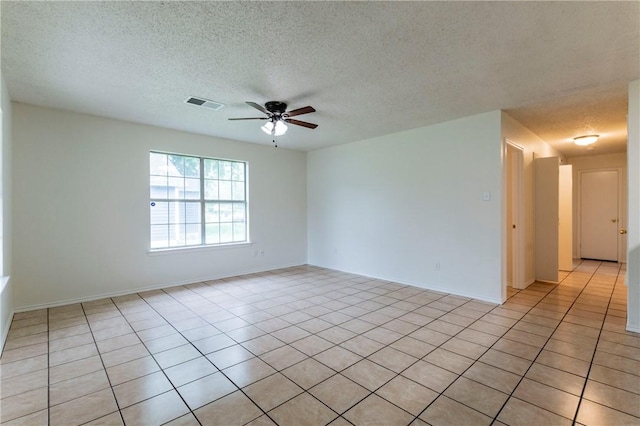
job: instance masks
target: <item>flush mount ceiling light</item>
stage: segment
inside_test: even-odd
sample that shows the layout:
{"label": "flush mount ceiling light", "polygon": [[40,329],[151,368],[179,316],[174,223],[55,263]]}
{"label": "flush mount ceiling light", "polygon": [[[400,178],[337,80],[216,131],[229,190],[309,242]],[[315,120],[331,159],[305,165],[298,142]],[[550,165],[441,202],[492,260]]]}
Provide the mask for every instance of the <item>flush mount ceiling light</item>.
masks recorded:
{"label": "flush mount ceiling light", "polygon": [[582,146],[586,146],[590,145],[594,143],[598,140],[599,136],[600,135],[584,135],[586,136],[582,136],[574,138],[574,143],[577,145]]}

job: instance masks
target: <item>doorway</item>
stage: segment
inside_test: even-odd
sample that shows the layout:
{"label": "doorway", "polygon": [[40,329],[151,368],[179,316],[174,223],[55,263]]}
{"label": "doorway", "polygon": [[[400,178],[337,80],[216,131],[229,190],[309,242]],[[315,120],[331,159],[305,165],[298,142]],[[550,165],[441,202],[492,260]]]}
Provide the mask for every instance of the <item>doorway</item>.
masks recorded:
{"label": "doorway", "polygon": [[524,232],[524,177],[523,173],[524,155],[524,149],[513,142],[505,139],[504,144],[505,165],[504,169],[505,219],[503,223],[505,234],[505,253],[503,257],[505,265],[505,278],[503,283],[504,295],[515,289],[525,289],[524,279],[525,267]]}
{"label": "doorway", "polygon": [[580,257],[584,259],[591,259],[617,262],[619,257],[618,244],[618,228],[621,227],[619,209],[619,170],[595,170],[593,171],[582,171],[580,175]]}

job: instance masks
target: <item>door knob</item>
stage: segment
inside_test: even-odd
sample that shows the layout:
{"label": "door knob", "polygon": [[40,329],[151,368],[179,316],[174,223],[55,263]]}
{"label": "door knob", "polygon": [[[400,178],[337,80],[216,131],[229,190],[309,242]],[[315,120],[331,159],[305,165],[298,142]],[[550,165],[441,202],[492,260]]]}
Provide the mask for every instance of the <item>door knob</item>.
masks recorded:
{"label": "door knob", "polygon": [[626,234],[627,232],[627,230],[625,229],[620,229],[619,233],[622,234]]}

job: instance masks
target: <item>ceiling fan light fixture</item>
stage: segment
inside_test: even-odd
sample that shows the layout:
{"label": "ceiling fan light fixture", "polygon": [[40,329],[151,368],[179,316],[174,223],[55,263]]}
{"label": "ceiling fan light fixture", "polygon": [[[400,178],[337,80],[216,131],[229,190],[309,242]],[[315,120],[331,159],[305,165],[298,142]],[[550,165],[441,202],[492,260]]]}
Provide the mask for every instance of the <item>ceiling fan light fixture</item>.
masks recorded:
{"label": "ceiling fan light fixture", "polygon": [[276,120],[278,121],[269,121],[262,126],[261,125],[261,129],[267,134],[275,136],[280,136],[285,134],[287,130],[287,126],[282,121]]}
{"label": "ceiling fan light fixture", "polygon": [[590,145],[594,143],[598,140],[599,136],[600,135],[584,135],[586,136],[582,136],[574,138],[574,143],[577,145],[582,146],[586,146]]}
{"label": "ceiling fan light fixture", "polygon": [[273,131],[274,127],[274,123],[271,121],[266,122],[261,128],[265,133],[271,135]]}
{"label": "ceiling fan light fixture", "polygon": [[275,124],[274,131],[274,135],[276,136],[280,136],[285,134],[288,128],[283,121],[276,121]]}

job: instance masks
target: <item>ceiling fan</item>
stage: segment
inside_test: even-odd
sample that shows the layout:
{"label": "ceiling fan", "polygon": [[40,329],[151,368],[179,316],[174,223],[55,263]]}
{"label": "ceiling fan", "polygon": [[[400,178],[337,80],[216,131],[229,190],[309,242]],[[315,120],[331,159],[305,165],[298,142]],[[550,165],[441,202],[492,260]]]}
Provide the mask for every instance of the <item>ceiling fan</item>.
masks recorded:
{"label": "ceiling fan", "polygon": [[257,109],[267,115],[267,117],[233,118],[229,118],[229,120],[269,120],[261,128],[264,132],[273,136],[278,136],[282,135],[286,132],[287,127],[284,123],[292,124],[312,129],[318,128],[317,124],[306,122],[290,118],[292,117],[317,111],[313,107],[309,106],[296,109],[286,112],[287,104],[279,101],[268,101],[264,107],[254,102],[247,102],[245,103]]}

